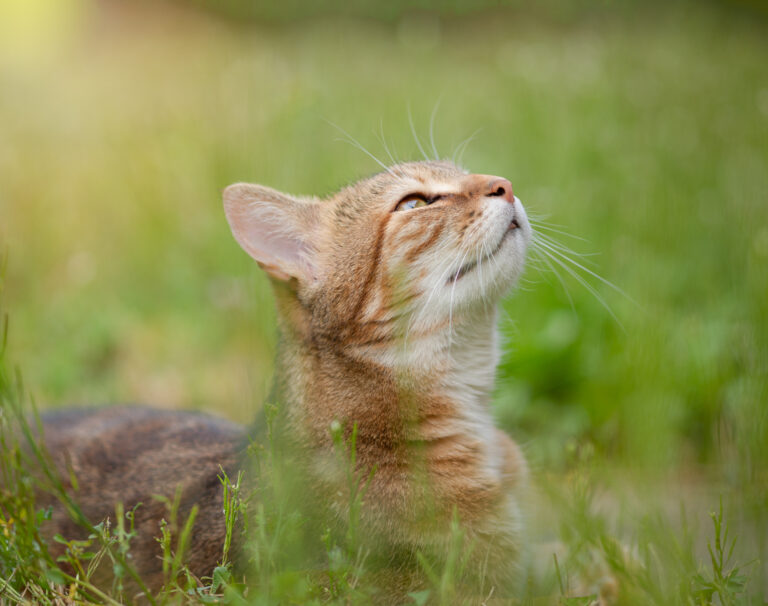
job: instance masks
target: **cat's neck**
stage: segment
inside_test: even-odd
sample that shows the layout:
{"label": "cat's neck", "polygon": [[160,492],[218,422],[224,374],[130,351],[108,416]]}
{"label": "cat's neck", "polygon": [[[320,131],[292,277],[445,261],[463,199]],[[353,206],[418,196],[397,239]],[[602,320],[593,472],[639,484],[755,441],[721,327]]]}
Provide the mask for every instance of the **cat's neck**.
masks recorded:
{"label": "cat's neck", "polygon": [[450,416],[466,416],[491,421],[487,406],[493,386],[499,355],[496,307],[489,307],[470,316],[457,314],[448,329],[420,333],[415,330],[394,343],[356,345],[337,340],[284,339],[278,360],[279,396],[292,419],[321,442],[333,421],[375,426],[373,433],[393,437],[409,417],[419,418],[431,415],[431,410],[438,408]]}

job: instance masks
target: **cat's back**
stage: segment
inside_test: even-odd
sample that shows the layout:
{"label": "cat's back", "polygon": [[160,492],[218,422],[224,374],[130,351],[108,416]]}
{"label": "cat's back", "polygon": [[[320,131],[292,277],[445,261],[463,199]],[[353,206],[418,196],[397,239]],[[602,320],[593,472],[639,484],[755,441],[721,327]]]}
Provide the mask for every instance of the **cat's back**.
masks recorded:
{"label": "cat's back", "polygon": [[42,416],[45,444],[57,465],[70,467],[61,471],[74,471],[82,489],[98,481],[100,495],[108,485],[114,484],[124,499],[132,493],[143,493],[156,487],[164,495],[168,486],[189,481],[210,465],[223,465],[236,458],[239,451],[247,442],[244,427],[228,421],[201,413],[163,410],[137,406],[113,406],[105,408],[80,408],[49,412]]}
{"label": "cat's back", "polygon": [[[114,524],[116,503],[122,503],[126,512],[135,509],[135,522],[138,535],[132,548],[139,571],[152,576],[158,571],[157,559],[160,554],[155,538],[160,534],[160,519],[170,519],[167,502],[157,496],[172,500],[180,490],[179,515],[182,520],[196,504],[199,508],[190,547],[190,568],[197,574],[208,575],[221,554],[224,525],[221,476],[222,469],[232,477],[237,476],[248,441],[245,427],[202,413],[161,410],[137,406],[113,406],[105,408],[79,408],[48,412],[42,416],[44,442],[66,490],[72,496],[91,523],[97,523],[109,517]],[[50,496],[42,495],[52,501],[53,517],[45,530],[47,535],[60,534],[68,538],[80,537],[86,534]],[[159,580],[149,578],[149,586],[155,585]]]}

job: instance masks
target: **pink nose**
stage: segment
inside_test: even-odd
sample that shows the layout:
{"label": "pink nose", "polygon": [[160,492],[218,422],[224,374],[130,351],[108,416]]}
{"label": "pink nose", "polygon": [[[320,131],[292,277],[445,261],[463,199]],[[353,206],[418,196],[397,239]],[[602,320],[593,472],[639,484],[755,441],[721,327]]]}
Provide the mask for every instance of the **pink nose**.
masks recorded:
{"label": "pink nose", "polygon": [[501,197],[511,203],[514,203],[514,198],[512,186],[509,180],[499,177],[494,177],[487,184],[487,189],[484,196],[493,197]]}

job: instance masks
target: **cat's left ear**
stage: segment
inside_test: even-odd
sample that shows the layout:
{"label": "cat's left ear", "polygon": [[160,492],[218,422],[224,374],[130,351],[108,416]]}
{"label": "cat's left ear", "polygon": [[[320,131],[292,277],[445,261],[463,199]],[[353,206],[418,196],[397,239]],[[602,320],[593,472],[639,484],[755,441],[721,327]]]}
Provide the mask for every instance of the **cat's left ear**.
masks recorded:
{"label": "cat's left ear", "polygon": [[243,183],[238,183],[225,188],[223,195],[225,213],[234,237],[241,246],[272,278],[282,281],[289,281],[293,278],[305,283],[312,282],[316,277],[317,270],[315,245],[319,220],[317,203],[296,198],[267,187]]}

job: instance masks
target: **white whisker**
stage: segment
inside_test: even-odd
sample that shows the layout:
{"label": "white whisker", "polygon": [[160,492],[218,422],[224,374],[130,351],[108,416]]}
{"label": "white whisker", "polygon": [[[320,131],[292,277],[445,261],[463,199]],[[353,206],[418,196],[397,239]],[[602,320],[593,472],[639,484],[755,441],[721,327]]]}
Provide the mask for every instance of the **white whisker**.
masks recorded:
{"label": "white whisker", "polygon": [[581,258],[596,256],[601,253],[580,253],[546,235],[540,233],[536,233],[535,238],[537,241],[545,243],[562,252],[563,254]]}
{"label": "white whisker", "polygon": [[384,133],[383,122],[383,117],[380,122],[380,136],[378,137],[384,148],[389,158],[393,165],[398,165],[399,163],[395,156],[391,152],[386,140]]}
{"label": "white whisker", "polygon": [[[448,255],[446,261],[438,268],[439,279],[435,284],[431,290],[430,293],[422,307],[425,310],[429,308],[429,304],[435,294],[446,282],[449,275],[453,268],[453,262],[454,260],[452,256]],[[443,246],[449,253],[452,252],[452,247],[447,243]],[[440,252],[441,248],[437,250]]]}
{"label": "white whisker", "polygon": [[452,345],[453,335],[453,327],[452,323],[453,317],[453,306],[455,287],[457,282],[459,278],[459,275],[464,264],[464,261],[469,251],[465,251],[465,252],[460,261],[457,269],[453,279],[453,283],[451,289],[450,299],[449,306],[449,336],[451,340],[450,342]]}
{"label": "white whisker", "polygon": [[617,286],[603,277],[580,264],[569,257],[561,251],[545,242],[539,239],[538,243],[542,246],[569,263],[585,272],[611,288],[632,302],[638,304],[627,293]]}
{"label": "white whisker", "polygon": [[430,120],[429,131],[431,145],[434,153],[434,157],[435,161],[439,161],[439,154],[435,143],[434,134],[434,125],[437,112],[441,103],[441,99],[438,99],[432,112]]}
{"label": "white whisker", "polygon": [[410,127],[412,133],[417,146],[423,157],[425,161],[429,161],[428,155],[424,149],[418,136],[415,128],[411,111],[410,105],[409,103],[408,110],[408,116]]}
{"label": "white whisker", "polygon": [[[613,311],[604,299],[592,285],[582,276],[578,274],[575,270],[560,259],[553,252],[544,248],[540,250],[546,254],[550,259],[566,271],[594,296],[599,303],[603,306],[622,329],[625,329]],[[593,272],[585,270],[593,276]],[[600,281],[608,282],[602,279]],[[572,263],[573,261],[566,258]],[[540,246],[543,243],[539,242]]]}
{"label": "white whisker", "polygon": [[403,175],[399,175],[367,149],[349,133],[339,126],[327,120],[325,121],[345,135],[346,139],[339,139],[352,145],[357,148],[368,156],[373,160],[387,172],[394,177],[399,180],[403,179]]}
{"label": "white whisker", "polygon": [[[555,228],[536,220],[532,220],[529,215],[529,221],[533,227],[537,230],[545,230],[578,240],[585,242],[588,242],[588,240],[582,237],[572,234],[560,229]],[[536,235],[541,235],[540,233]]]}
{"label": "white whisker", "polygon": [[535,252],[541,255],[540,259],[545,263],[561,285],[566,296],[569,302],[570,307],[575,311],[574,302],[566,284],[559,272],[549,259],[544,251],[539,248],[534,240],[532,244],[532,252]]}
{"label": "white whisker", "polygon": [[463,160],[463,156],[468,146],[481,131],[483,129],[479,128],[473,133],[468,137],[461,142],[456,148],[452,157],[455,165],[460,166]]}

